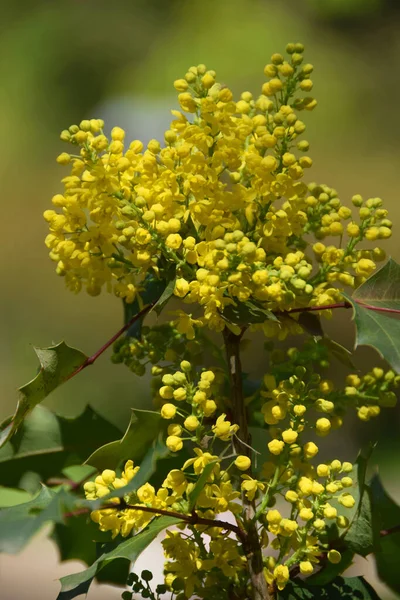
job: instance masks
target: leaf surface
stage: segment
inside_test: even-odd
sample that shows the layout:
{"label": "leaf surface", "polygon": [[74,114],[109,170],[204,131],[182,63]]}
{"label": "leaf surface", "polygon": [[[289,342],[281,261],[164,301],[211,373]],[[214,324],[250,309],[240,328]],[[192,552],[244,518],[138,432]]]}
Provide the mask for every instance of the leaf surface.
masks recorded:
{"label": "leaf surface", "polygon": [[100,470],[108,468],[115,469],[123,461],[130,459],[137,463],[141,461],[152,444],[156,440],[162,429],[163,425],[163,421],[160,412],[133,409],[129,425],[122,439],[110,442],[102,446],[96,450],[87,458],[86,463]]}
{"label": "leaf surface", "polygon": [[62,470],[74,464],[80,464],[101,445],[111,441],[120,435],[120,430],[105,419],[88,405],[77,418],[69,418],[56,415],[48,409],[39,405],[27,416],[16,433],[0,450],[0,480],[3,485],[11,487],[18,486],[22,476],[28,471],[38,473],[42,481],[61,474]]}
{"label": "leaf surface", "polygon": [[6,443],[21,424],[25,417],[55,389],[67,380],[87,359],[86,355],[80,351],[67,345],[63,342],[54,346],[46,348],[34,348],[37,356],[40,362],[40,369],[35,378],[25,385],[19,388],[19,398],[15,412],[12,417],[2,429],[0,433],[0,447]]}
{"label": "leaf surface", "polygon": [[67,576],[61,579],[61,591],[56,600],[71,600],[79,595],[87,592],[94,578],[100,570],[113,561],[117,559],[123,559],[134,565],[136,560],[140,555],[157,536],[163,530],[180,522],[178,518],[164,517],[157,517],[140,533],[119,543],[117,547],[101,556],[87,569],[79,573]]}
{"label": "leaf surface", "polygon": [[307,581],[301,582],[296,582],[292,581],[288,583],[284,590],[278,593],[278,600],[374,600],[381,600],[370,584],[362,577],[342,577],[338,576],[329,585],[319,586],[308,586]]}

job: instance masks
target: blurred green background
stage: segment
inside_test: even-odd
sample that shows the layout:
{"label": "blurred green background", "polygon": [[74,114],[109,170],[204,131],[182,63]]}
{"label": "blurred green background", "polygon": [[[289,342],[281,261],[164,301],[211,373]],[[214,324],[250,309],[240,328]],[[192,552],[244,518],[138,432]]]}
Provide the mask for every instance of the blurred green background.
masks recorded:
{"label": "blurred green background", "polygon": [[[220,79],[238,93],[246,89],[257,92],[264,80],[263,69],[272,52],[282,52],[287,42],[300,41],[306,45],[306,60],[315,65],[314,90],[319,103],[317,111],[305,117],[314,165],[310,178],[334,186],[343,200],[356,193],[383,197],[395,223],[400,220],[398,204],[398,157],[400,80],[398,76],[400,53],[400,2],[394,0],[144,0],[57,0],[22,0],[2,6],[0,30],[0,127],[3,142],[0,147],[2,222],[0,321],[0,419],[14,411],[16,388],[32,377],[38,365],[31,345],[44,346],[63,340],[91,354],[121,325],[122,313],[119,301],[108,295],[93,299],[83,294],[75,296],[65,290],[63,280],[57,277],[43,242],[47,229],[41,213],[50,206],[50,197],[61,190],[60,180],[67,172],[55,163],[55,156],[65,149],[58,136],[61,130],[85,118],[104,117],[109,129],[116,124],[126,128],[131,138],[149,139],[161,135],[168,126],[169,108],[176,106],[172,80],[183,76],[189,66],[201,62],[216,70]],[[77,415],[88,402],[123,428],[127,425],[130,406],[141,404],[149,397],[147,381],[138,379],[124,367],[111,365],[107,356],[51,396],[45,404],[65,415]],[[359,443],[378,436],[382,439],[374,458],[380,462],[383,479],[392,495],[400,497],[399,458],[399,411],[371,424],[348,427],[345,434],[352,457]],[[353,342],[348,313],[326,327],[336,333],[349,348]],[[17,569],[24,558],[0,559],[0,580],[6,581],[9,564]],[[377,357],[363,349],[355,357],[359,365],[372,364]],[[395,258],[400,259],[397,233],[384,248]],[[53,598],[55,594],[40,588],[37,599]],[[6,600],[26,597],[11,587]],[[259,352],[250,349],[249,364],[258,360]]]}

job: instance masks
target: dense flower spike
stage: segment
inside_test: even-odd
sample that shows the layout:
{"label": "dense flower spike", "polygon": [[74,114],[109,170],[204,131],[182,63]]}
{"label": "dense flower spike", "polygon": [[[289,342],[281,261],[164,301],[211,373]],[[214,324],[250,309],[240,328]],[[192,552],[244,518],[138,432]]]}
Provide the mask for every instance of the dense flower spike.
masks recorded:
{"label": "dense flower spike", "polygon": [[[162,281],[176,276],[174,294],[188,304],[200,304],[203,312],[195,322],[220,331],[225,327],[224,310],[233,304],[253,301],[266,309],[282,311],[296,307],[330,304],[340,299],[340,289],[357,286],[369,276],[384,253],[379,247],[357,249],[361,241],[373,242],[391,236],[391,223],[379,198],[353,197],[354,210],[343,205],[335,190],[325,185],[304,183],[304,173],[313,163],[306,154],[310,145],[302,138],[306,127],[299,115],[316,107],[316,100],[310,97],[312,65],[303,64],[303,52],[294,52],[285,59],[275,54],[265,69],[267,79],[257,97],[246,91],[236,102],[230,90],[216,81],[216,73],[202,65],[191,67],[184,77],[175,81],[180,110],[172,110],[173,119],[162,144],[152,139],[145,149],[137,139],[126,145],[124,130],[114,126],[109,139],[103,132],[104,123],[98,119],[86,120],[63,131],[61,138],[75,147],[75,153],[63,152],[57,159],[61,165],[70,165],[70,174],[63,179],[64,193],[53,197],[54,209],[44,212],[51,231],[45,240],[52,258],[70,290],[78,292],[83,286],[91,296],[99,294],[104,287],[129,303],[140,297],[149,276]],[[178,330],[193,339],[190,315],[181,312],[178,316]],[[278,325],[268,320],[260,324],[268,335],[278,334]],[[280,325],[280,334],[291,326]]]}
{"label": "dense flower spike", "polygon": [[[175,467],[155,483],[152,479],[119,499],[111,495],[134,479],[139,469],[129,460],[121,473],[109,469],[84,486],[87,500],[112,497],[108,504],[90,515],[103,531],[124,537],[139,532],[161,513],[182,517],[182,527],[167,531],[163,544],[166,559],[164,591],[172,591],[180,599],[249,598],[254,580],[252,543],[255,535],[260,561],[258,575],[274,594],[299,572],[305,578],[328,562],[340,565],[342,558],[335,544],[351,525],[357,474],[351,463],[319,458],[320,445],[341,427],[348,411],[355,411],[363,422],[379,414],[381,408],[394,406],[400,376],[377,367],[365,376],[350,374],[341,389],[319,373],[329,365],[326,340],[311,336],[302,347],[283,350],[266,341],[271,363],[261,382],[252,382],[240,413],[232,380],[242,387],[240,360],[233,354],[224,355],[208,330],[223,331],[226,350],[232,333],[238,345],[247,328],[261,329],[267,337],[283,340],[288,333],[303,333],[303,324],[287,310],[326,306],[342,300],[345,287],[356,288],[368,278],[386,254],[374,242],[391,236],[391,224],[379,198],[352,197],[352,209],[344,205],[333,188],[304,181],[304,173],[312,164],[300,114],[317,106],[311,95],[313,65],[303,63],[303,45],[288,44],[286,58],[275,53],[263,71],[267,77],[258,96],[244,91],[236,102],[230,90],[217,82],[215,72],[199,64],[175,82],[180,110],[171,111],[174,118],[162,144],[152,139],[145,150],[138,140],[126,146],[124,131],[115,126],[108,140],[100,120],[85,121],[64,131],[61,138],[77,147],[76,154],[61,153],[57,162],[71,165],[71,174],[64,179],[65,192],[52,198],[55,209],[44,213],[51,229],[46,242],[59,273],[74,292],[84,287],[94,296],[105,287],[127,303],[147,304],[149,286],[168,284],[180,305],[168,322],[147,327],[114,343],[113,362],[124,363],[139,376],[152,364],[154,398],[165,430],[165,444],[176,461]],[[264,428],[264,462],[260,461],[247,430],[249,414],[253,424]],[[231,513],[223,523],[221,513]]]}

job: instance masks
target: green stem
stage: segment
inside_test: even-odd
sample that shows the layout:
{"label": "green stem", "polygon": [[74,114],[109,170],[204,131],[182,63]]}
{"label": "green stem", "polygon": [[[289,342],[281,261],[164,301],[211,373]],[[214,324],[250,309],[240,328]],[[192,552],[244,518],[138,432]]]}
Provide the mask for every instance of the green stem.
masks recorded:
{"label": "green stem", "polygon": [[272,493],[277,485],[279,480],[280,468],[281,467],[277,466],[271,483],[269,486],[267,491],[262,501],[258,507],[255,516],[256,521],[263,513],[266,507],[267,507],[271,497]]}

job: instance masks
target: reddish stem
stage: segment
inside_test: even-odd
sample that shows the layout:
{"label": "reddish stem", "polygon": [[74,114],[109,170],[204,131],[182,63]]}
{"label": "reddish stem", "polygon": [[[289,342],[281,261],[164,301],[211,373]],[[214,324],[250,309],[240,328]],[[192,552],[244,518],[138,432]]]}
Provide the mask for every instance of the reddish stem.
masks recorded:
{"label": "reddish stem", "polygon": [[362,301],[355,299],[355,302],[367,309],[379,312],[383,312],[396,314],[400,314],[400,309],[398,309],[383,307],[376,306],[365,303]]}
{"label": "reddish stem", "polygon": [[385,537],[385,536],[393,534],[398,533],[400,532],[400,524],[391,528],[383,530],[380,531],[380,537]]}
{"label": "reddish stem", "polygon": [[[243,542],[246,537],[246,532],[235,525],[218,519],[214,520],[201,517],[193,511],[191,515],[186,515],[178,512],[139,505],[134,505],[128,504],[121,500],[119,505],[113,504],[107,504],[101,507],[99,510],[109,509],[122,510],[128,509],[151,513],[155,515],[160,515],[173,517],[192,525],[205,525],[211,527],[220,527],[225,530],[234,532],[242,542]],[[90,512],[90,508],[83,508],[70,512],[64,513],[64,518],[69,518]]]}
{"label": "reddish stem", "polygon": [[86,359],[83,364],[78,367],[66,380],[70,379],[76,375],[88,366],[92,365],[113,343],[138,320],[145,316],[154,305],[156,303],[151,303],[142,309],[140,312],[135,315],[121,328],[97,351],[91,356]]}

